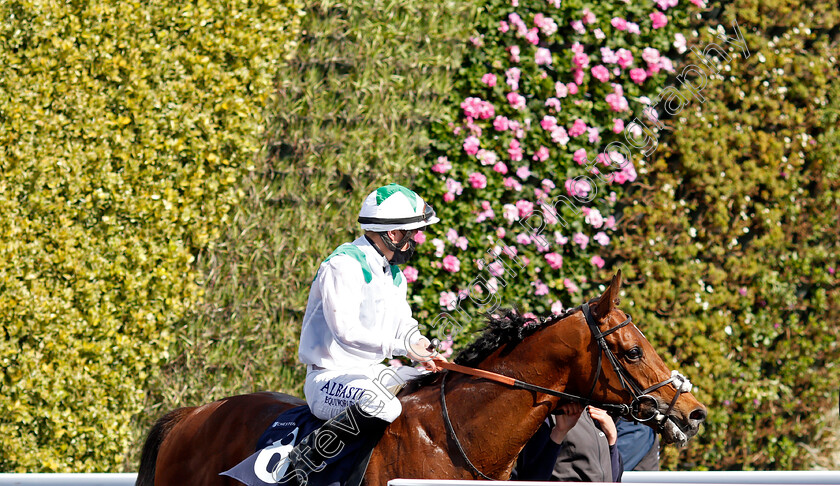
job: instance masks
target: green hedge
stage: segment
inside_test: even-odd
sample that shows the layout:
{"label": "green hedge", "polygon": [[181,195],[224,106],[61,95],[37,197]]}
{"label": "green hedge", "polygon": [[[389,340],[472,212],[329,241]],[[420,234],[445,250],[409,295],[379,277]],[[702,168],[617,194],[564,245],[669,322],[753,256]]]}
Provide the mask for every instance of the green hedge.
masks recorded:
{"label": "green hedge", "polygon": [[147,387],[167,358],[173,339],[173,326],[202,298],[201,275],[195,271],[194,257],[218,239],[243,194],[237,183],[253,165],[260,142],[265,104],[278,63],[293,45],[299,26],[300,8],[293,1],[223,2],[3,2],[0,8],[0,236],[0,361],[4,370],[0,398],[0,471],[112,471],[122,466],[132,438],[131,419],[143,409]]}
{"label": "green hedge", "polygon": [[[731,31],[730,23],[737,18],[752,53],[747,60],[736,50],[730,52],[734,59],[704,89],[705,104],[694,100],[666,123],[669,130],[635,192],[624,201],[624,233],[614,247],[609,266],[622,269],[628,277],[627,298],[646,333],[696,385],[694,394],[709,407],[709,420],[699,436],[685,451],[667,450],[666,467],[713,469],[800,469],[838,467],[829,453],[836,444],[836,432],[828,424],[830,410],[836,415],[839,349],[840,292],[837,271],[840,260],[837,208],[840,203],[838,124],[840,120],[840,78],[836,69],[840,15],[836,2],[809,3],[742,1],[727,5],[722,23]],[[703,46],[716,39],[705,29],[695,45]]]}

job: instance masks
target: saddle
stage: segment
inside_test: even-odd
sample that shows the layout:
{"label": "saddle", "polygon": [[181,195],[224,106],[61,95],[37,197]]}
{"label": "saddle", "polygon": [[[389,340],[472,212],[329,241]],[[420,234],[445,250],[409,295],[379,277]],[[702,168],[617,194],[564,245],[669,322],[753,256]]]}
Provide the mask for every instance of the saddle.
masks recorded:
{"label": "saddle", "polygon": [[279,415],[257,441],[256,452],[234,467],[220,474],[237,480],[248,486],[282,485],[287,486],[360,486],[373,450],[382,433],[359,434],[359,439],[344,444],[338,453],[324,460],[326,466],[318,472],[301,475],[288,457],[292,449],[306,437],[320,428],[326,422],[312,415],[309,405],[303,405],[286,411]]}

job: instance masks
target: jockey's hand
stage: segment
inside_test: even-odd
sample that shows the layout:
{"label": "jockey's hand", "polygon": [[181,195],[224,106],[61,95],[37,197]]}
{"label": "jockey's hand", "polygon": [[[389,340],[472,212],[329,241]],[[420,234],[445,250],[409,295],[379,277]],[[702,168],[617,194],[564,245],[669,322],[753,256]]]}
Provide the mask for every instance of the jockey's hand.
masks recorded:
{"label": "jockey's hand", "polygon": [[411,347],[408,351],[408,357],[415,361],[421,362],[425,369],[432,372],[436,372],[442,369],[436,365],[437,362],[447,362],[447,360],[440,355],[437,350],[432,347],[431,343],[427,338],[423,337],[411,346]]}

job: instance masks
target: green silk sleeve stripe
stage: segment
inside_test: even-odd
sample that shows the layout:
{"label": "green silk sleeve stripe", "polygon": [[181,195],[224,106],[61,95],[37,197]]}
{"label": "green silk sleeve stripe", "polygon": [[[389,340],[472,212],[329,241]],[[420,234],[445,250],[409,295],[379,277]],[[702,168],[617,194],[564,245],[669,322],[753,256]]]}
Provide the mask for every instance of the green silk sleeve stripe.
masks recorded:
{"label": "green silk sleeve stripe", "polygon": [[404,277],[402,272],[400,268],[396,265],[392,265],[390,266],[394,284],[395,286],[399,286],[402,282]]}
{"label": "green silk sleeve stripe", "polygon": [[[360,263],[362,272],[366,283],[370,283],[372,280],[372,271],[364,253],[360,248],[355,245],[349,243],[345,243],[336,248],[331,255],[323,261],[326,262],[338,255],[345,255],[353,258]],[[315,277],[317,279],[317,271]]]}

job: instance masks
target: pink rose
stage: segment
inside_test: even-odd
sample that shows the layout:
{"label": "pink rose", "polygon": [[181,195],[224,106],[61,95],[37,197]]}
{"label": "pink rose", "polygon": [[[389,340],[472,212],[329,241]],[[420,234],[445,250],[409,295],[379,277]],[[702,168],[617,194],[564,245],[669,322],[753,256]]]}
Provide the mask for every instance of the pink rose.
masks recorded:
{"label": "pink rose", "polygon": [[607,82],[609,79],[609,72],[605,66],[601,65],[597,65],[591,69],[591,74],[597,79],[601,82]]}
{"label": "pink rose", "polygon": [[497,77],[496,75],[491,73],[487,73],[482,76],[481,81],[487,85],[487,86],[492,87],[496,85],[497,81]]}
{"label": "pink rose", "polygon": [[584,68],[588,67],[590,60],[589,56],[584,53],[579,53],[574,55],[572,60],[574,65],[579,68]]}
{"label": "pink rose", "polygon": [[508,101],[512,108],[519,110],[523,109],[526,105],[526,101],[525,97],[515,92],[510,92],[512,93],[508,93],[506,97]]}
{"label": "pink rose", "polygon": [[474,172],[469,175],[468,180],[469,184],[475,189],[484,189],[487,185],[487,181],[486,176],[478,172]]}
{"label": "pink rose", "polygon": [[615,28],[620,31],[622,31],[626,30],[627,26],[627,22],[625,19],[618,17],[614,17],[611,21],[611,25]]}
{"label": "pink rose", "polygon": [[580,165],[584,165],[584,164],[587,160],[587,151],[582,148],[575,151],[572,159]]}
{"label": "pink rose", "polygon": [[478,152],[480,144],[479,139],[474,136],[469,136],[464,142],[463,147],[466,152],[470,155],[474,155]]}
{"label": "pink rose", "polygon": [[500,131],[504,131],[508,129],[509,125],[509,119],[503,116],[497,116],[494,120],[493,125],[495,130]]}
{"label": "pink rose", "polygon": [[518,200],[515,207],[518,211],[518,216],[521,218],[526,218],[532,214],[534,207],[533,203],[525,200]]}
{"label": "pink rose", "polygon": [[543,162],[549,158],[549,150],[548,148],[544,146],[540,146],[540,147],[532,158],[533,160],[537,160],[538,161]]}
{"label": "pink rose", "polygon": [[501,162],[497,162],[493,167],[493,170],[501,174],[506,174],[508,171],[506,164],[500,161]]}
{"label": "pink rose", "polygon": [[510,142],[508,151],[510,157],[512,161],[521,161],[523,157],[523,153],[519,141],[515,139]]}
{"label": "pink rose", "polygon": [[460,269],[460,262],[458,258],[453,255],[447,255],[443,260],[443,269],[451,273],[457,273]]}
{"label": "pink rose", "polygon": [[451,164],[445,156],[441,156],[437,158],[437,163],[432,166],[431,171],[438,173],[443,173],[447,172],[453,168]]}
{"label": "pink rose", "polygon": [[535,57],[535,61],[537,65],[550,65],[552,62],[552,58],[550,50],[545,48],[538,48]]}
{"label": "pink rose", "polygon": [[596,22],[596,17],[588,8],[584,8],[584,9],[582,13],[582,20],[584,24],[591,24]]}
{"label": "pink rose", "polygon": [[590,261],[593,265],[598,267],[599,269],[604,267],[605,263],[605,261],[601,257],[596,255],[592,257]]}
{"label": "pink rose", "polygon": [[556,270],[561,268],[563,263],[563,259],[561,255],[560,255],[555,252],[545,254],[545,258],[547,262],[551,268]]}
{"label": "pink rose", "polygon": [[634,68],[630,70],[630,77],[633,82],[637,84],[642,84],[647,77],[645,70],[638,68]]}
{"label": "pink rose", "polygon": [[632,64],[634,59],[631,51],[620,47],[616,53],[618,60],[617,62],[622,69],[626,69],[630,65]]}
{"label": "pink rose", "polygon": [[617,134],[622,132],[624,130],[625,126],[625,125],[622,119],[613,119],[614,124],[613,128],[613,132]]}
{"label": "pink rose", "polygon": [[586,124],[583,120],[579,118],[575,120],[572,127],[568,131],[569,136],[576,137],[581,135],[586,132],[587,128]]}
{"label": "pink rose", "polygon": [[659,11],[655,11],[649,15],[651,19],[653,25],[653,29],[658,29],[664,27],[668,21],[666,15]]}
{"label": "pink rose", "polygon": [[411,283],[415,282],[418,278],[419,273],[417,269],[411,266],[407,266],[403,269],[403,273],[407,282],[407,283]]}
{"label": "pink rose", "polygon": [[419,245],[423,244],[428,239],[423,231],[418,231],[414,236],[413,238],[415,242]]}

